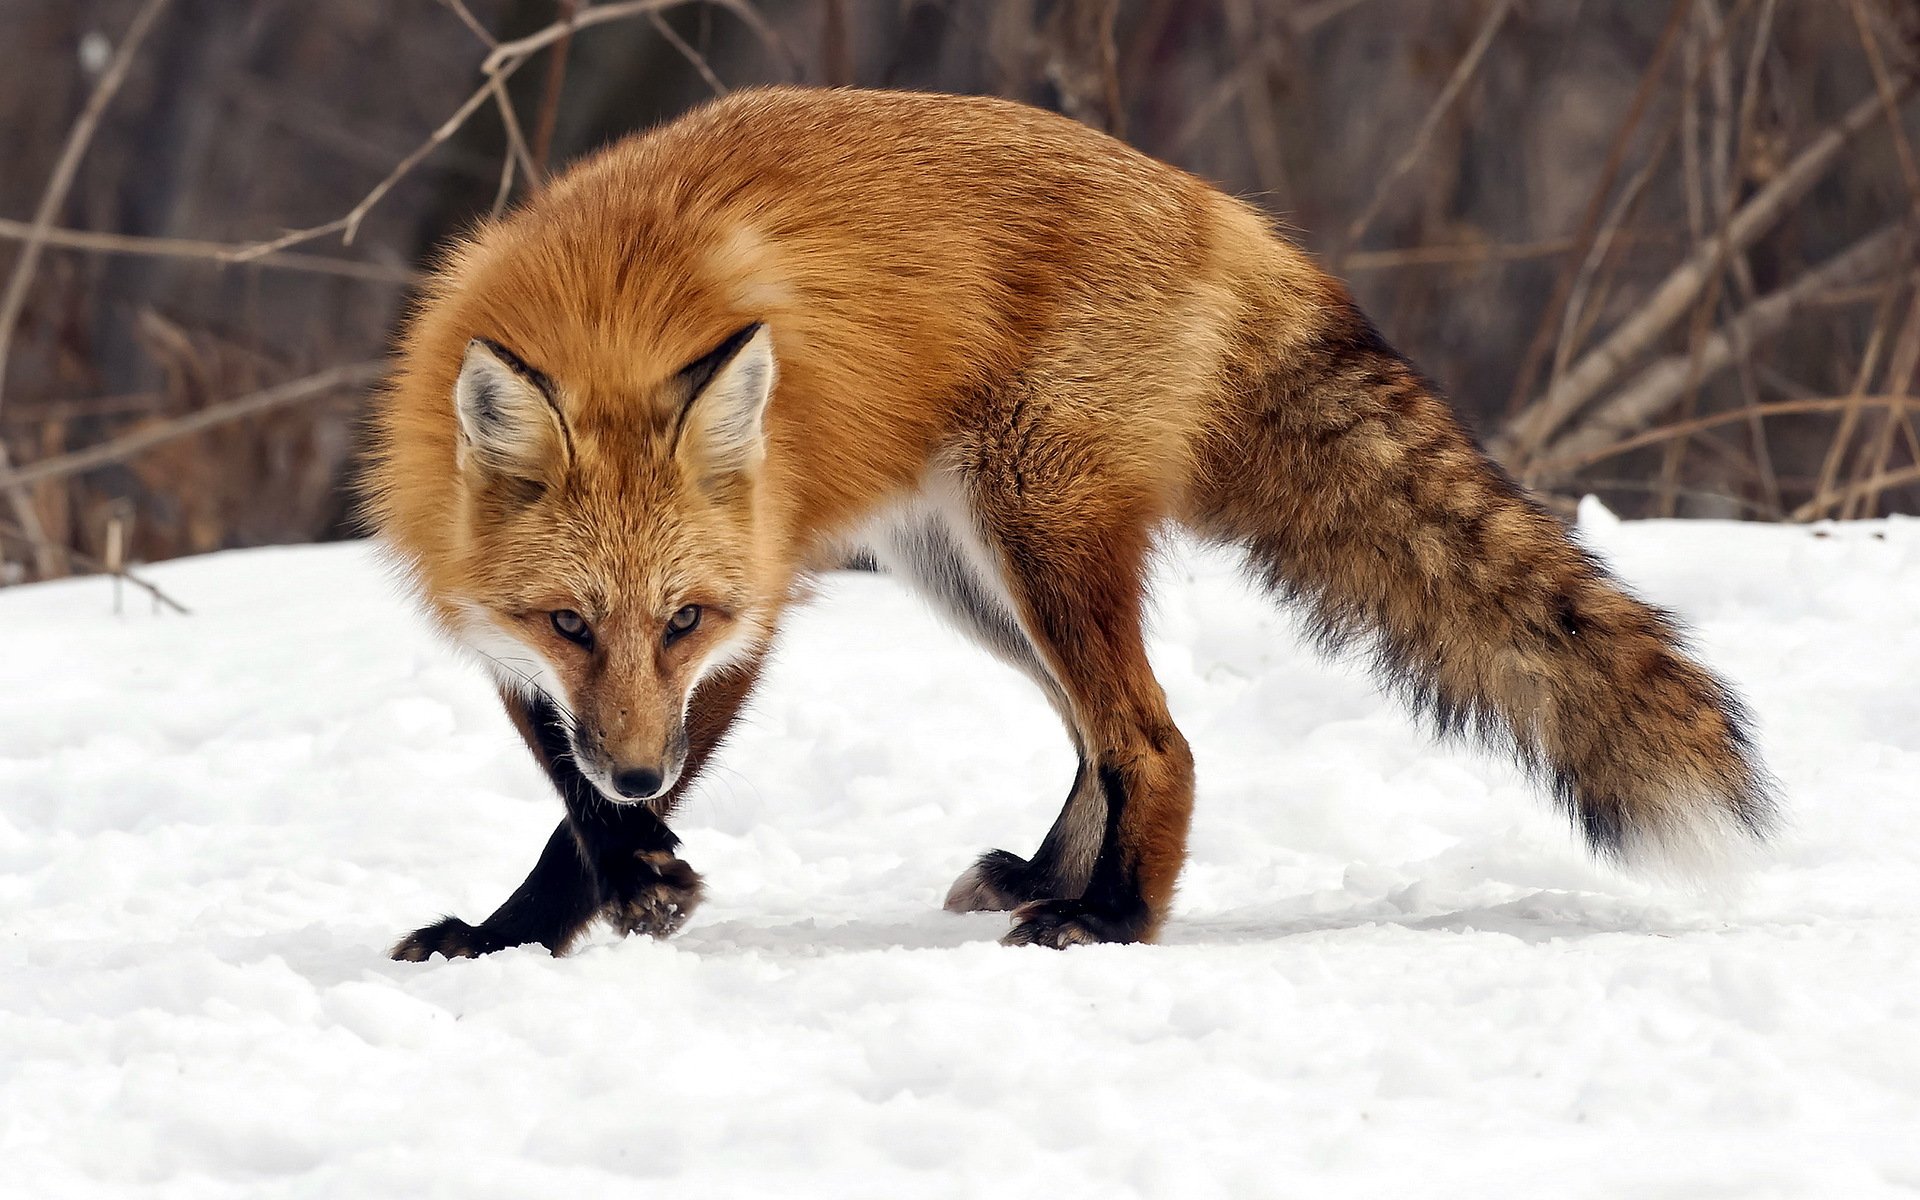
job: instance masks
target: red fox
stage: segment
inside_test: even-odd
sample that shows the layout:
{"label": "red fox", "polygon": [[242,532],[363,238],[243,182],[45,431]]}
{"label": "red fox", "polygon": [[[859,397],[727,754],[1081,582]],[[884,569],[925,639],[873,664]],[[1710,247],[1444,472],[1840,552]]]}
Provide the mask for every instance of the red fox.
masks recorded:
{"label": "red fox", "polygon": [[449,251],[411,319],[374,417],[366,509],[443,628],[489,665],[512,719],[564,799],[566,815],[522,887],[478,926],[449,917],[401,940],[394,957],[463,956],[534,942],[562,954],[594,920],[663,937],[682,925],[703,891],[665,822],[725,737],[788,607],[811,575],[865,552],[1040,688],[1064,722],[1081,764],[1063,809],[1031,858],[990,850],[951,886],[948,909],[1011,911],[1009,945],[1152,941],[1165,921],[1186,850],[1195,766],[1142,647],[1142,593],[1154,541],[1169,526],[1242,549],[1254,579],[1304,610],[1325,647],[1363,650],[1386,683],[1446,735],[1477,734],[1532,767],[1596,853],[1625,861],[1759,841],[1774,822],[1773,791],[1730,691],[1684,653],[1671,618],[1632,597],[1482,453],[1429,383],[1382,339],[1348,294],[1248,205],[1066,118],[995,98],[774,87],[738,93],[598,153]]}

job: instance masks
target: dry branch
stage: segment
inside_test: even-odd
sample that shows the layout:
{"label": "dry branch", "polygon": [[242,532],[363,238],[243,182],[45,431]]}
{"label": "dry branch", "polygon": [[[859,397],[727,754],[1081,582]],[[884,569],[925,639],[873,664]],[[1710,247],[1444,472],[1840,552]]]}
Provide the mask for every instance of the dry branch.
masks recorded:
{"label": "dry branch", "polygon": [[151,447],[321,393],[373,383],[381,376],[385,365],[379,361],[364,361],[330,368],[277,386],[225,401],[80,451],[41,460],[0,476],[0,488],[10,488],[86,471],[133,456]]}
{"label": "dry branch", "polygon": [[480,41],[490,49],[498,44],[497,40],[474,16],[466,6],[463,0],[440,0],[441,4],[452,12],[474,35]]}
{"label": "dry branch", "polygon": [[1899,95],[1898,86],[1887,67],[1860,0],[1849,0],[1849,6],[1861,43],[1885,109],[1899,166],[1916,212],[1920,212],[1920,166],[1898,115]]}
{"label": "dry branch", "polygon": [[1556,458],[1542,462],[1538,469],[1574,471],[1622,454],[1675,439],[1684,438],[1724,425],[1771,417],[1845,411],[1851,406],[1866,408],[1888,408],[1908,402],[1910,398],[1884,395],[1850,396],[1804,397],[1788,400],[1746,405],[1736,409],[1688,419],[1648,430],[1575,458]]}
{"label": "dry branch", "polygon": [[[1806,147],[1799,156],[1735,213],[1710,246],[1701,248],[1676,268],[1650,297],[1599,345],[1583,356],[1553,389],[1515,417],[1494,447],[1495,454],[1510,464],[1521,467],[1690,310],[1727,255],[1749,247],[1826,173],[1852,138],[1884,117],[1886,110],[1877,92],[1861,101],[1838,122]],[[1903,83],[1903,95],[1912,93],[1913,80]]]}
{"label": "dry branch", "polygon": [[[3,400],[13,336],[49,230],[66,200],[79,165],[107,107],[120,88],[142,42],[171,0],[148,0],[136,14],[70,132],[43,193],[4,296],[0,298],[0,400]],[[21,528],[32,542],[38,573],[44,577],[59,574],[59,553],[48,540],[30,495],[16,486],[5,490]],[[0,473],[12,466],[5,446],[0,443]]]}
{"label": "dry branch", "polygon": [[[1523,243],[1489,243],[1469,242],[1457,244],[1438,243],[1400,248],[1351,252],[1342,261],[1342,272],[1347,275],[1426,266],[1480,266],[1557,256],[1576,248],[1579,243],[1571,236]],[[1610,236],[1617,245],[1667,242],[1674,240],[1670,234],[1648,231],[1615,231]]]}
{"label": "dry branch", "polygon": [[[571,18],[582,8],[580,0],[556,0],[563,17],[559,23],[569,26],[567,32],[555,42],[548,60],[541,103],[537,113],[534,135],[531,140],[532,160],[543,173],[550,164],[551,145],[556,126],[572,44]],[[489,77],[499,86],[498,77],[490,73]],[[650,16],[659,16],[656,9]]]}
{"label": "dry branch", "polygon": [[1693,0],[1675,0],[1650,60],[1642,73],[1626,113],[1615,132],[1603,166],[1573,239],[1577,247],[1574,257],[1564,265],[1519,366],[1507,411],[1516,412],[1533,388],[1540,367],[1554,343],[1554,332],[1574,287],[1576,278],[1607,209],[1607,199],[1621,170],[1634,133],[1645,112],[1667,60],[1683,28]]}
{"label": "dry branch", "polygon": [[[112,575],[117,579],[123,579],[146,591],[157,604],[170,608],[181,615],[191,615],[190,610],[151,582],[135,574],[132,569],[122,565],[116,568],[79,550],[68,550],[69,557],[91,571]],[[0,520],[0,536],[9,537],[31,546],[31,538],[17,525]]]}
{"label": "dry branch", "polygon": [[[1920,297],[1916,297],[1894,349],[1884,390],[1897,397],[1909,396],[1916,371],[1920,366]],[[1906,423],[1906,404],[1903,400],[1894,406],[1886,416],[1870,453],[1872,465],[1866,473],[1872,480],[1886,475],[1896,429]],[[1864,515],[1876,509],[1879,498],[1879,486],[1870,486],[1862,498],[1862,509],[1843,508],[1840,515],[1846,517]]]}
{"label": "dry branch", "polygon": [[[690,0],[625,0],[583,8],[523,38],[498,44],[482,63],[482,71],[488,74],[509,74],[539,50],[579,31],[608,22],[633,18],[684,4]],[[753,5],[743,0],[705,0],[730,12],[745,24],[777,59],[788,77],[795,75],[795,64],[790,51]]]}
{"label": "dry branch", "polygon": [[[1440,122],[1473,76],[1512,8],[1512,0],[1495,0],[1472,43],[1431,105],[1407,148],[1378,181],[1372,196],[1344,233],[1343,246],[1352,246],[1360,240],[1384,206],[1394,187],[1420,159]],[[1336,270],[1341,254],[1335,256]]]}
{"label": "dry branch", "polygon": [[658,10],[648,14],[650,22],[655,29],[699,74],[716,97],[724,97],[729,94],[729,89],[720,79],[702,54],[679,34]]}
{"label": "dry branch", "polygon": [[1694,385],[1731,364],[1738,345],[1753,345],[1779,333],[1809,297],[1835,287],[1853,285],[1886,269],[1889,263],[1902,263],[1912,244],[1911,232],[1905,225],[1891,225],[1867,236],[1787,287],[1755,302],[1699,345],[1697,353],[1672,355],[1648,366],[1633,381],[1558,440],[1526,474],[1530,482],[1544,487],[1563,480],[1571,469],[1561,464],[1581,461],[1642,428]]}
{"label": "dry branch", "polygon": [[1618,230],[1633,216],[1667,151],[1668,145],[1677,126],[1671,124],[1648,154],[1646,160],[1621,193],[1587,243],[1584,260],[1573,277],[1574,282],[1565,298],[1560,332],[1555,344],[1551,383],[1556,386],[1565,373],[1568,363],[1577,346],[1591,329],[1591,322],[1583,323],[1582,318],[1590,309],[1597,314],[1602,303],[1589,303],[1596,284],[1611,284],[1611,271],[1604,278],[1601,272],[1613,264]]}
{"label": "dry branch", "polygon": [[1871,476],[1852,485],[1835,495],[1821,497],[1795,511],[1790,518],[1796,521],[1816,520],[1836,505],[1849,506],[1855,501],[1878,495],[1886,489],[1920,483],[1920,464]]}
{"label": "dry branch", "polygon": [[[338,232],[346,245],[352,243],[369,212],[429,155],[461,129],[476,110],[491,97],[500,105],[515,155],[528,154],[522,167],[536,183],[540,177],[541,155],[538,135],[529,153],[525,138],[517,137],[518,128],[502,90],[504,83],[543,47],[571,38],[577,31],[608,22],[651,14],[692,0],[631,0],[627,2],[580,8],[534,33],[511,42],[495,43],[482,64],[485,81],[432,134],[404,158],[345,215],[322,224],[292,232],[235,251],[232,261],[251,261]],[[705,0],[736,15],[784,65],[789,75],[793,73],[792,57],[784,45],[752,5],[744,0]]]}
{"label": "dry branch", "polygon": [[[221,265],[236,265],[236,256],[250,247],[244,245],[200,240],[52,228],[42,231],[41,241],[47,247],[109,254],[205,260]],[[403,285],[417,282],[418,274],[409,268],[374,262],[299,253],[274,253],[246,259],[250,265]],[[27,223],[0,217],[0,240],[24,241],[34,236],[34,228]]]}

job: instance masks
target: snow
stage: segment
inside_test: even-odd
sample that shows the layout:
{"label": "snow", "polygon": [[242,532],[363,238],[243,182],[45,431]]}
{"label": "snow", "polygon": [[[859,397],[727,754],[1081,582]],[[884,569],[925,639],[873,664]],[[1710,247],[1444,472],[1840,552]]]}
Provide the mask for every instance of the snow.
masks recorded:
{"label": "snow", "polygon": [[839,575],[799,614],[736,742],[677,822],[710,900],[675,942],[596,938],[567,960],[525,948],[480,960],[401,965],[383,957],[395,936],[444,912],[483,917],[528,869],[560,811],[477,671],[428,635],[364,545],[234,552],[151,569],[193,616],[154,615],[134,591],[120,617],[97,578],[0,592],[0,1196],[319,1197],[641,1195],[829,1197],[1226,1196],[1879,1197],[1920,1190],[1920,520],[1816,528],[1616,522],[1594,507],[1583,532],[1637,588],[1691,621],[1702,653],[1750,697],[1795,824],[1770,861],[1735,892],[1669,891],[1589,863],[1538,793],[1492,757],[1427,739],[1352,666],[1315,659],[1286,615],[1243,588],[1222,556],[1173,551],[1159,589],[1154,658],[1200,765],[1191,863],[1163,945],[1049,951],[998,947],[1004,917],[940,912],[947,884],[986,846],[1030,852],[1065,794],[1073,762],[1053,716],[1024,680],[963,643],[885,579]]}

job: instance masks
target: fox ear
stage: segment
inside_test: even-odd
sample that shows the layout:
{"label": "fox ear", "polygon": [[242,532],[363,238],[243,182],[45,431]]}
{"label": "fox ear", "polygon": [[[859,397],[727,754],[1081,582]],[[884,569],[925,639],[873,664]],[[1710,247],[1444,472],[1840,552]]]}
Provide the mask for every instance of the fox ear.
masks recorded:
{"label": "fox ear", "polygon": [[763,323],[755,323],[738,330],[710,352],[678,372],[687,398],[681,416],[677,451],[704,481],[756,470],[764,456],[763,415],[774,386],[776,371],[770,333]]}
{"label": "fox ear", "polygon": [[455,388],[455,403],[461,436],[461,462],[488,473],[522,480],[541,481],[564,469],[570,449],[570,437],[553,395],[549,379],[491,340],[476,338],[468,343]]}

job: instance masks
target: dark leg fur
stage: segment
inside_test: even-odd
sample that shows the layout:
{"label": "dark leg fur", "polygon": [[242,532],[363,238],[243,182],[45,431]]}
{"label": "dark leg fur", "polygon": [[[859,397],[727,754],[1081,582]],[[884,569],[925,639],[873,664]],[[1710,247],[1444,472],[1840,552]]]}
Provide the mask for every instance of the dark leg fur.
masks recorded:
{"label": "dark leg fur", "polygon": [[1030,861],[1002,849],[989,850],[953,884],[945,903],[947,911],[1012,911],[1032,901],[1051,898],[1079,898],[1087,888],[1104,831],[1106,802],[1083,760],[1078,768],[1067,801]]}
{"label": "dark leg fur", "polygon": [[1001,939],[1007,945],[1043,945],[1059,949],[1072,944],[1139,941],[1149,935],[1156,920],[1143,894],[1135,857],[1126,847],[1120,827],[1128,805],[1126,772],[1117,766],[1103,766],[1097,774],[1107,809],[1106,835],[1084,894],[1078,898],[1035,899],[1013,910],[1014,927]]}
{"label": "dark leg fur", "polygon": [[522,944],[541,944],[557,955],[565,953],[597,916],[621,932],[666,937],[677,931],[702,899],[700,876],[674,854],[679,842],[661,819],[692,784],[709,757],[724,738],[758,674],[758,659],[708,679],[690,707],[689,756],[678,784],[657,806],[614,804],[603,797],[573,766],[562,718],[549,702],[508,699],[510,714],[561,795],[567,811],[529,876],[503,905],[477,927],[449,916],[404,938],[391,952],[395,959],[421,961],[437,953],[450,957],[471,957]]}
{"label": "dark leg fur", "polygon": [[569,820],[560,821],[530,875],[496,911],[477,927],[450,915],[405,937],[392,950],[393,959],[423,962],[437,953],[449,958],[472,957],[523,944],[540,944],[560,955],[599,911],[599,898],[595,883],[582,858]]}

